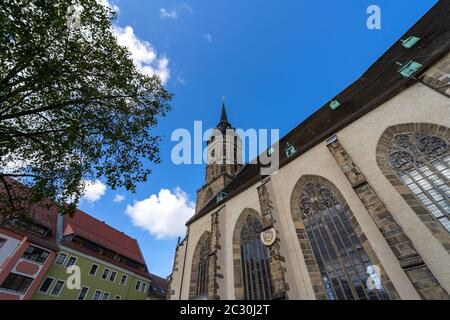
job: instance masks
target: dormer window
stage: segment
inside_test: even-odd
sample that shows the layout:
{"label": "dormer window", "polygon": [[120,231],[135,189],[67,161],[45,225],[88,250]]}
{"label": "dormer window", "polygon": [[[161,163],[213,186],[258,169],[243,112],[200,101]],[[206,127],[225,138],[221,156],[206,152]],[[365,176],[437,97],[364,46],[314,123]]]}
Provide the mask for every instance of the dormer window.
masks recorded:
{"label": "dormer window", "polygon": [[220,202],[221,201],[227,196],[227,193],[223,192],[220,192],[216,197],[216,202]]}
{"label": "dormer window", "polygon": [[291,157],[292,156],[296,153],[296,149],[295,145],[290,145],[288,142],[287,144],[287,148],[286,146],[285,152],[287,156],[287,157]]}

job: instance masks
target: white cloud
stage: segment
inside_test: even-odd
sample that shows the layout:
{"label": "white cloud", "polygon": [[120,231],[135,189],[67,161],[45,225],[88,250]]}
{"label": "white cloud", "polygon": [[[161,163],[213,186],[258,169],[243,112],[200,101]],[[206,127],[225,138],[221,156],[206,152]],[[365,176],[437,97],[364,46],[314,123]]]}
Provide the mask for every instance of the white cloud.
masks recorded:
{"label": "white cloud", "polygon": [[84,184],[84,194],[82,198],[86,200],[91,203],[96,202],[105,194],[106,190],[106,185],[102,182],[100,180],[96,180],[94,181],[85,181]]}
{"label": "white cloud", "polygon": [[117,194],[114,199],[113,201],[117,203],[119,203],[125,200],[125,197],[123,195]]}
{"label": "white cloud", "polygon": [[173,191],[166,189],[161,189],[158,194],[154,194],[147,198],[141,201],[137,201],[132,205],[128,205],[126,209],[126,213],[131,219],[134,225],[146,230],[158,239],[165,239],[185,235],[185,223],[194,213],[195,204],[191,201],[186,193],[178,187]]}
{"label": "white cloud", "polygon": [[206,40],[210,43],[212,42],[212,38],[211,34],[208,33],[203,35]]}
{"label": "white cloud", "polygon": [[160,14],[161,18],[165,18],[176,19],[178,18],[178,14],[176,10],[166,10],[165,8],[161,8],[160,10]]}
{"label": "white cloud", "polygon": [[134,34],[134,30],[130,25],[123,28],[119,26],[114,26],[114,32],[120,45],[125,46],[130,51],[132,60],[138,69],[144,74],[150,76],[157,75],[160,77],[162,84],[166,83],[170,76],[170,71],[168,66],[169,62],[168,58],[165,56],[161,56],[158,58],[156,51],[150,43],[140,39]]}
{"label": "white cloud", "polygon": [[186,84],[186,82],[184,78],[180,76],[177,76],[177,78],[176,82],[181,84],[184,85]]}
{"label": "white cloud", "polygon": [[191,14],[195,13],[194,12],[192,8],[188,5],[184,3],[180,5],[182,6],[181,7],[186,10]]}

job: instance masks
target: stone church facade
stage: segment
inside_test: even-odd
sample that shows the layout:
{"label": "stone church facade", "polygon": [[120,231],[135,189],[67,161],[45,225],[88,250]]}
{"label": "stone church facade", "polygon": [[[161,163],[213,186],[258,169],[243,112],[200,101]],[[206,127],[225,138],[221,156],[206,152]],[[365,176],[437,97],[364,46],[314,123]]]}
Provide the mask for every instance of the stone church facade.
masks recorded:
{"label": "stone church facade", "polygon": [[[240,165],[237,160],[241,155],[241,143],[237,135],[225,141],[235,141],[231,146],[222,146],[228,151],[211,160],[211,151],[217,148],[215,139],[208,141],[208,157],[205,184],[198,191],[195,215],[187,222],[187,236],[177,245],[168,293],[170,299],[449,299],[450,287],[450,46],[450,14],[448,6],[440,2],[434,7],[356,81],[282,138],[270,151],[280,155],[280,169],[271,176],[260,176],[260,164]],[[217,132],[234,132],[223,107]],[[270,243],[262,243],[260,234],[269,235],[276,234]],[[218,158],[227,159],[226,164],[217,162]]]}

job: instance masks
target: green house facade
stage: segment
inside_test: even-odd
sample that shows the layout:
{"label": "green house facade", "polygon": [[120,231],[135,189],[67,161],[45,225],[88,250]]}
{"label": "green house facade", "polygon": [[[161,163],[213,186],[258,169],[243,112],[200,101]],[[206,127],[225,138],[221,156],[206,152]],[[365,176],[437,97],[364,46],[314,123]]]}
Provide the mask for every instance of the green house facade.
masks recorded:
{"label": "green house facade", "polygon": [[[64,300],[143,300],[147,299],[148,289],[150,286],[150,279],[144,277],[131,271],[86,254],[65,246],[61,246],[60,251],[56,259],[41,282],[32,299],[35,300],[49,300],[53,299]],[[67,282],[71,274],[66,272],[68,267],[73,264],[80,268],[81,284],[79,289],[68,289]]]}
{"label": "green house facade", "polygon": [[35,300],[143,300],[148,299],[152,281],[152,276],[149,272],[137,240],[79,210],[73,217],[59,216],[57,241],[58,245],[58,251],[55,259],[40,282],[31,299]]}

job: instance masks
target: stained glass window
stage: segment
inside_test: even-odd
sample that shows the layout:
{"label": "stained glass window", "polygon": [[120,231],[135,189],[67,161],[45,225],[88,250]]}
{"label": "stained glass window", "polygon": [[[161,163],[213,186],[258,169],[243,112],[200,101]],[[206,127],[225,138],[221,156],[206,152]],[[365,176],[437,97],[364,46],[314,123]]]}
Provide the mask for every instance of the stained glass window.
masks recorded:
{"label": "stained glass window", "polygon": [[261,222],[255,216],[248,216],[245,221],[242,227],[240,237],[240,244],[244,294],[245,300],[270,300],[272,293],[272,287],[270,271],[268,261],[268,256],[267,249],[262,243],[260,239],[260,235],[262,228]]}
{"label": "stained glass window", "polygon": [[372,265],[354,230],[342,205],[328,188],[318,183],[307,183],[301,192],[300,207],[302,217],[309,240],[321,274],[322,282],[329,300],[342,299],[380,300],[389,299],[379,279],[372,279],[379,275],[373,275],[369,281],[377,285],[368,287],[369,270],[373,270]]}
{"label": "stained glass window", "polygon": [[435,219],[439,221],[446,230],[450,233],[450,163],[449,142],[438,137],[419,133],[402,133],[394,136],[389,146],[388,155],[389,164],[400,179],[409,188]]}
{"label": "stained glass window", "polygon": [[199,253],[197,268],[196,296],[206,295],[208,292],[208,273],[209,261],[210,243],[210,239],[206,238],[201,245]]}

